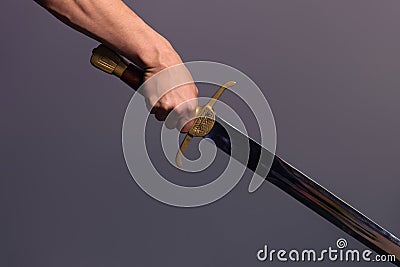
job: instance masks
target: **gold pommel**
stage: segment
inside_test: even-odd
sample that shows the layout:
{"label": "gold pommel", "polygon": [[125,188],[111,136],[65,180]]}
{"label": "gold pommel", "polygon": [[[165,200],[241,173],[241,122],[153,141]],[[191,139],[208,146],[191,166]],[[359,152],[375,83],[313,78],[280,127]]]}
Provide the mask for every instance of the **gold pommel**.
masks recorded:
{"label": "gold pommel", "polygon": [[107,73],[112,74],[120,78],[129,65],[123,58],[113,51],[102,44],[97,47],[97,48],[93,49],[92,55],[90,61],[93,66]]}

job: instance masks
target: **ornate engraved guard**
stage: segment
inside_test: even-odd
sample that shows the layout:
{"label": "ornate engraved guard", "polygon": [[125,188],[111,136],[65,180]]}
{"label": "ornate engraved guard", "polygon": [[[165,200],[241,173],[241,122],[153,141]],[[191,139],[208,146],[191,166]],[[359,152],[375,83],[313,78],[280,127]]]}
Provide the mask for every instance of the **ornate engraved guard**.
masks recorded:
{"label": "ornate engraved guard", "polygon": [[195,120],[192,127],[187,134],[184,139],[177,154],[175,159],[177,166],[182,167],[182,157],[190,142],[193,137],[204,137],[210,132],[214,125],[215,121],[215,111],[212,109],[217,100],[221,95],[226,88],[234,86],[237,82],[231,81],[222,85],[217,91],[206,105],[202,106],[198,106],[196,109],[196,115]]}

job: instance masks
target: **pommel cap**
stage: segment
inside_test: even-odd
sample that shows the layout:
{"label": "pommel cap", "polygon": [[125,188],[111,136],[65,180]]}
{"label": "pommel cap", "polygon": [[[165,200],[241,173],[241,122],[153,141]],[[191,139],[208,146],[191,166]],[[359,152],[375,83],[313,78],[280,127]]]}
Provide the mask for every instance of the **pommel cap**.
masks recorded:
{"label": "pommel cap", "polygon": [[93,49],[92,54],[90,61],[93,66],[107,73],[112,74],[120,78],[128,67],[128,63],[120,56],[116,53],[102,44],[97,47],[97,48]]}

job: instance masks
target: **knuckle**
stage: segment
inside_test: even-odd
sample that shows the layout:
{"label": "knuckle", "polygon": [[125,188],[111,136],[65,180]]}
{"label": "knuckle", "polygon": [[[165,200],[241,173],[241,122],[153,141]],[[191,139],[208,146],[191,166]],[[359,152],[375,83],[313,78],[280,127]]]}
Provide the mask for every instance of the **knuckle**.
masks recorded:
{"label": "knuckle", "polygon": [[160,108],[163,108],[161,109],[168,111],[166,110],[170,110],[174,109],[175,105],[174,100],[169,96],[165,95],[162,99],[161,98],[159,102],[160,104]]}

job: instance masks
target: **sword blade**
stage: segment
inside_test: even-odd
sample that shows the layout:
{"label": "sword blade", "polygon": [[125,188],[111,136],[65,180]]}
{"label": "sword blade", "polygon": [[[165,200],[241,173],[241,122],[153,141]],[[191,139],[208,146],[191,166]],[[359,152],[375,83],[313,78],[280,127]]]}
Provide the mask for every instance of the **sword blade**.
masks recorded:
{"label": "sword blade", "polygon": [[[274,155],[255,141],[239,131],[228,123],[217,117],[213,128],[205,138],[213,140],[217,147],[229,155],[231,155],[231,149],[235,149],[235,146],[243,147],[248,145],[250,149],[250,154],[248,160],[241,157],[235,158],[250,169],[263,177],[268,181],[275,185],[297,200],[359,241],[379,254],[384,255],[395,255],[396,259],[395,265],[400,266],[400,240],[395,236],[329,191],[293,167],[277,156]],[[268,170],[263,162],[271,162],[273,156],[272,167]]]}

